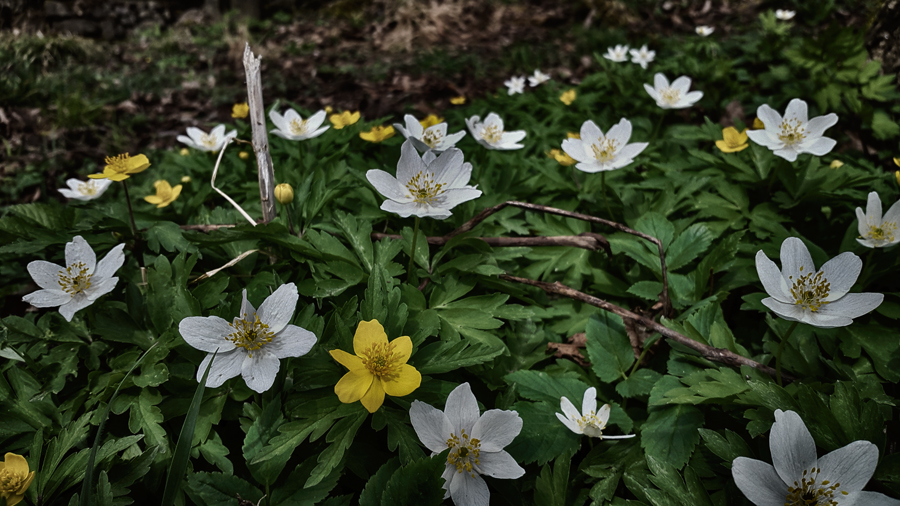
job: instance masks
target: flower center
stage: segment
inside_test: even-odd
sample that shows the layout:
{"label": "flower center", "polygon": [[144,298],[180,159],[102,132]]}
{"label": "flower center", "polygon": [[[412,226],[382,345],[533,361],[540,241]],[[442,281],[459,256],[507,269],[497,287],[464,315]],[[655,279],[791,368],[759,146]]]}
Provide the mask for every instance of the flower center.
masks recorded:
{"label": "flower center", "polygon": [[121,154],[114,157],[106,157],[105,162],[108,168],[115,173],[119,173],[123,174],[128,173],[129,169],[129,162],[128,164],[130,158],[128,153],[124,153],[126,154]]}
{"label": "flower center", "polygon": [[23,483],[27,479],[27,474],[15,473],[8,469],[4,468],[0,470],[0,493],[7,495],[17,495]]}
{"label": "flower center", "polygon": [[253,319],[249,319],[249,315],[245,312],[242,318],[234,318],[234,322],[229,324],[235,331],[225,337],[227,340],[233,342],[236,347],[244,348],[248,352],[248,356],[252,358],[252,352],[261,348],[267,343],[273,341],[274,333],[269,330],[269,325],[261,322],[257,314],[253,314]]}
{"label": "flower center", "polygon": [[480,440],[472,438],[462,429],[460,436],[456,436],[453,432],[449,435],[451,436],[446,442],[447,446],[451,449],[447,462],[456,467],[458,473],[462,473],[464,470],[474,478],[473,465],[479,465],[480,445]]}
{"label": "flower center", "polygon": [[80,182],[78,185],[78,192],[85,196],[94,196],[97,192],[97,188],[92,180],[87,182]]}
{"label": "flower center", "polygon": [[496,144],[500,142],[502,135],[505,132],[499,128],[495,125],[491,125],[483,128],[482,134],[482,138],[490,144]]}
{"label": "flower center", "polygon": [[215,135],[207,134],[202,134],[200,140],[201,144],[202,144],[208,148],[214,148],[217,143],[217,139]]}
{"label": "flower center", "polygon": [[604,423],[597,417],[595,412],[593,410],[575,421],[584,434],[590,437],[602,437],[602,431],[605,427]]}
{"label": "flower center", "polygon": [[303,120],[299,121],[297,119],[293,119],[289,125],[290,132],[294,135],[304,135],[308,132],[307,120]]}
{"label": "flower center", "polygon": [[[817,483],[819,474],[822,470],[817,468],[812,468],[810,471],[804,470],[800,482],[794,481],[793,486],[788,487],[788,493],[785,500],[785,506],[835,506],[839,503],[834,498],[835,491],[840,487],[840,483],[831,483],[827,480]],[[840,494],[847,495],[847,491],[840,491]]]}
{"label": "flower center", "polygon": [[395,356],[393,343],[377,343],[369,346],[360,357],[364,365],[369,372],[376,376],[388,379],[395,374]]}
{"label": "flower center", "polygon": [[894,222],[883,222],[879,228],[873,225],[869,227],[869,230],[866,235],[866,238],[881,242],[885,241],[888,242],[894,242],[895,238],[895,232],[897,229],[897,224]]}
{"label": "flower center", "polygon": [[795,304],[814,312],[818,311],[821,307],[829,302],[824,300],[830,294],[830,284],[821,271],[814,275],[811,273],[803,274],[803,268],[801,265],[800,270],[800,276],[795,280],[792,275],[788,277],[792,282],[791,293],[795,300]]}
{"label": "flower center", "polygon": [[619,143],[613,139],[602,137],[600,137],[597,143],[592,144],[591,147],[595,158],[602,163],[612,161],[615,157]]}
{"label": "flower center", "polygon": [[441,132],[435,129],[425,131],[422,139],[424,143],[433,149],[441,142],[443,135]]}
{"label": "flower center", "polygon": [[420,171],[405,185],[410,194],[408,197],[413,198],[417,204],[433,205],[438,196],[445,192],[444,183],[434,183],[433,178],[433,173]]}
{"label": "flower center", "polygon": [[788,146],[792,146],[801,142],[805,139],[805,128],[798,119],[791,119],[793,120],[784,119],[780,126],[781,131],[777,137]]}
{"label": "flower center", "polygon": [[669,87],[661,89],[660,94],[662,101],[669,105],[674,105],[680,100],[681,96],[681,90]]}
{"label": "flower center", "polygon": [[91,279],[93,274],[88,272],[87,266],[82,262],[78,262],[70,265],[64,271],[60,271],[58,277],[58,283],[63,291],[73,296],[83,292],[91,287]]}

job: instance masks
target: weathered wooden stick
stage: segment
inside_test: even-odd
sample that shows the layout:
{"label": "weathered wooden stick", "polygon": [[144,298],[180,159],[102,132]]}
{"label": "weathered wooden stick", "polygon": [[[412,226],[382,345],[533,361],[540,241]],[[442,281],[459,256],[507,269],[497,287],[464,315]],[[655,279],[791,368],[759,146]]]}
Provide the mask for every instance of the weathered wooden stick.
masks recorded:
{"label": "weathered wooden stick", "polygon": [[[609,244],[602,235],[588,232],[579,235],[559,236],[533,236],[511,237],[472,237],[484,242],[493,247],[521,247],[564,246],[581,248],[593,251],[602,250],[609,252]],[[433,236],[426,238],[429,245],[443,246],[451,239],[446,236]],[[400,239],[401,235],[378,233],[371,233],[371,238],[376,241],[384,238],[393,239]]]}
{"label": "weathered wooden stick", "polygon": [[254,56],[247,42],[243,57],[248,94],[249,118],[252,129],[252,142],[257,162],[260,196],[263,215],[263,223],[267,223],[275,218],[274,177],[274,169],[268,142],[268,133],[266,129],[265,115],[260,74],[260,63],[261,57]]}

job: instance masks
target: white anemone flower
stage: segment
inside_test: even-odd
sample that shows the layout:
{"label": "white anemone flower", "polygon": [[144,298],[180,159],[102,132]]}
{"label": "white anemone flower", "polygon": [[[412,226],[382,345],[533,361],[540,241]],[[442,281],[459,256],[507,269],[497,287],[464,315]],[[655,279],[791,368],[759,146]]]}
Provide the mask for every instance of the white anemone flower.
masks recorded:
{"label": "white anemone flower", "polygon": [[623,62],[628,60],[629,46],[625,45],[617,45],[613,47],[608,47],[606,54],[605,53],[603,57],[614,62]]}
{"label": "white anemone flower", "polygon": [[237,134],[236,130],[232,130],[226,134],[226,128],[224,124],[220,124],[211,130],[209,134],[198,128],[192,127],[187,128],[187,136],[181,135],[177,136],[178,141],[188,146],[202,151],[217,152],[222,148],[228,138],[235,138]]}
{"label": "white anemone flower", "polygon": [[320,135],[330,128],[329,126],[320,127],[326,118],[326,111],[320,110],[305,120],[293,109],[288,108],[283,115],[279,114],[276,110],[272,109],[269,113],[269,117],[277,129],[270,130],[270,133],[282,138],[295,141],[311,139]]}
{"label": "white anemone flower", "polygon": [[632,62],[639,64],[642,68],[646,69],[650,62],[654,61],[655,55],[655,51],[649,50],[645,44],[639,49],[630,49],[629,52],[632,58]]}
{"label": "white anemone flower", "polygon": [[115,245],[104,258],[97,262],[95,253],[87,242],[80,236],[76,236],[65,247],[65,267],[41,260],[36,260],[29,263],[26,268],[40,289],[23,297],[23,301],[40,308],[59,307],[59,311],[67,321],[71,321],[74,313],[90,305],[101,296],[113,290],[118,280],[114,275],[124,262],[123,244]]}
{"label": "white anemone flower", "polygon": [[694,29],[696,34],[701,36],[706,37],[710,35],[715,31],[714,27],[707,26],[703,25],[704,26],[698,26]]}
{"label": "white anemone flower", "polygon": [[83,181],[73,178],[65,181],[69,188],[61,188],[57,190],[66,198],[86,201],[98,198],[105,192],[113,181],[109,179],[90,179]]}
{"label": "white anemone flower", "polygon": [[508,95],[519,94],[523,93],[525,88],[525,82],[526,80],[524,76],[516,77],[515,76],[504,82],[504,84],[508,89]]}
{"label": "white anemone flower", "polygon": [[535,69],[533,76],[528,77],[529,86],[535,87],[549,80],[550,79],[550,75],[543,73],[539,69]]}
{"label": "white anemone flower", "polygon": [[877,192],[872,191],[868,195],[867,209],[864,214],[861,208],[856,208],[856,213],[858,220],[858,229],[860,236],[857,240],[860,244],[872,248],[891,246],[900,242],[900,231],[897,230],[900,223],[900,200],[894,203],[882,217],[882,204]]}
{"label": "white anemone flower", "polygon": [[656,101],[658,106],[664,109],[678,109],[690,107],[702,98],[704,92],[698,91],[689,92],[691,82],[691,78],[684,76],[679,77],[670,84],[665,75],[657,72],[654,76],[654,87],[644,84],[645,91]]}
{"label": "white anemone flower", "polygon": [[205,386],[209,388],[219,387],[227,380],[240,374],[250,389],[260,393],[267,391],[273,384],[280,367],[280,359],[305,355],[316,342],[316,337],[312,332],[290,324],[299,297],[297,288],[292,282],[281,286],[265,299],[257,310],[247,299],[247,290],[243,290],[240,315],[231,322],[217,316],[184,318],[179,324],[179,332],[189,345],[208,354],[200,364],[196,379],[200,381],[210,361],[216,352]]}
{"label": "white anemone flower", "polygon": [[632,163],[633,159],[647,147],[649,143],[635,143],[627,144],[632,132],[632,125],[627,119],[622,118],[619,123],[611,127],[605,136],[602,131],[592,120],[584,121],[580,131],[580,139],[569,138],[563,141],[562,148],[569,156],[579,162],[575,168],[585,172],[592,173],[617,169]]}
{"label": "white anemone flower", "polygon": [[416,149],[421,152],[432,151],[439,153],[455,146],[466,134],[464,130],[451,134],[447,134],[448,124],[443,122],[424,128],[420,122],[413,116],[408,114],[404,116],[406,127],[397,123],[393,124],[394,128],[402,134],[407,139],[412,142]]}
{"label": "white anemone flower", "polygon": [[883,294],[873,293],[848,293],[861,272],[862,262],[859,257],[851,252],[845,252],[828,261],[817,272],[807,247],[801,240],[795,237],[789,237],[782,243],[780,253],[782,265],[781,271],[760,249],[756,256],[757,272],[765,290],[771,296],[760,301],[783,319],[804,323],[821,328],[830,328],[850,325],[854,318],[867,314],[879,306],[883,300]]}
{"label": "white anemone flower", "polygon": [[821,156],[830,152],[836,144],[835,140],[827,137],[823,137],[824,131],[837,123],[838,117],[835,113],[808,119],[807,103],[799,99],[792,99],[787,106],[784,117],[766,104],[761,105],[757,111],[757,116],[764,124],[765,128],[758,130],[748,130],[747,134],[753,141],[772,150],[774,154],[792,162],[796,160],[798,153],[809,153],[816,156]]}
{"label": "white anemone flower", "polygon": [[449,495],[456,506],[488,506],[490,493],[482,475],[500,479],[515,479],[524,475],[525,471],[503,448],[511,443],[521,430],[523,421],[515,411],[493,409],[480,414],[478,404],[468,383],[462,383],[448,395],[444,412],[420,401],[414,400],[410,409],[410,420],[420,440],[434,455],[450,449],[444,473],[445,500]]}
{"label": "white anemone flower", "polygon": [[469,162],[464,163],[464,156],[461,150],[454,148],[448,150],[439,156],[428,150],[421,158],[409,139],[401,145],[401,156],[398,162],[396,178],[384,171],[377,169],[369,170],[365,176],[378,192],[387,198],[381,205],[382,210],[395,213],[405,218],[414,215],[418,217],[431,217],[437,219],[445,219],[453,214],[449,210],[461,203],[477,198],[483,193],[468,184],[473,166]]}
{"label": "white anemone flower", "polygon": [[755,506],[804,506],[808,505],[831,506],[898,506],[900,502],[879,493],[861,491],[876,471],[879,453],[877,445],[860,439],[818,458],[814,440],[800,416],[792,411],[775,410],[775,421],[770,431],[769,443],[773,464],[744,457],[737,457],[732,464],[732,474],[737,486]]}
{"label": "white anemone flower", "polygon": [[555,413],[557,418],[574,433],[602,439],[622,439],[634,437],[634,434],[613,436],[601,434],[608,424],[611,408],[610,404],[605,404],[597,411],[596,388],[590,387],[584,393],[581,413],[567,397],[561,397],[560,402],[563,414]]}
{"label": "white anemone flower", "polygon": [[774,12],[777,19],[785,21],[793,19],[795,15],[795,11],[778,9]]}
{"label": "white anemone flower", "polygon": [[523,144],[518,144],[526,135],[525,130],[509,131],[504,131],[504,122],[496,113],[490,112],[482,123],[479,115],[466,119],[466,123],[472,135],[477,142],[489,149],[496,150],[512,150],[524,148]]}

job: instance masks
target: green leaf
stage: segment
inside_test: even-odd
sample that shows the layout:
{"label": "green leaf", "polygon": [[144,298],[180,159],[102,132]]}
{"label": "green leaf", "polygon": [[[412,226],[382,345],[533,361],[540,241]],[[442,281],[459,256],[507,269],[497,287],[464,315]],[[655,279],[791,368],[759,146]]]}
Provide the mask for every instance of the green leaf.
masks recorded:
{"label": "green leaf", "polygon": [[437,506],[443,503],[444,492],[443,485],[444,480],[441,476],[445,468],[446,452],[431,458],[420,459],[396,470],[386,484],[381,501],[381,506]]}
{"label": "green leaf", "polygon": [[149,389],[144,389],[136,399],[132,401],[128,425],[132,433],[137,433],[138,430],[142,430],[149,445],[154,446],[159,446],[165,453],[168,449],[168,442],[166,436],[166,431],[162,428],[160,424],[164,419],[161,411],[157,406],[162,400],[162,395]]}
{"label": "green leaf", "polygon": [[650,407],[647,422],[641,427],[641,444],[648,455],[662,460],[677,468],[681,467],[688,461],[693,450],[699,439],[698,428],[702,427],[704,420],[703,413],[694,406],[684,405],[663,407]]}
{"label": "green leaf", "polygon": [[625,397],[635,397],[644,395],[648,395],[655,384],[663,375],[650,369],[638,369],[635,373],[631,375],[625,380],[616,384],[616,392]]}
{"label": "green leaf", "polygon": [[255,419],[247,432],[242,449],[245,461],[248,462],[248,467],[255,481],[263,485],[273,485],[286,465],[290,455],[285,455],[258,463],[253,463],[268,442],[278,434],[278,428],[286,422],[282,414],[280,398],[276,396],[266,404],[261,414]]}
{"label": "green leaf", "polygon": [[198,253],[199,251],[196,245],[184,238],[183,232],[177,223],[167,221],[157,221],[142,234],[145,239],[150,250],[157,254],[160,254],[160,247],[169,252],[179,252]]}
{"label": "green leaf", "polygon": [[738,457],[744,457],[753,458],[754,456],[746,442],[736,433],[728,429],[721,432],[717,432],[709,429],[702,428],[698,430],[704,442],[705,446],[713,453],[721,458],[725,467],[730,469],[733,461]]}
{"label": "green leaf", "polygon": [[576,405],[580,405],[584,393],[589,386],[572,375],[552,375],[541,371],[523,370],[513,372],[503,377],[508,384],[515,386],[520,396],[537,401],[545,401],[558,405],[562,396],[567,397]]}
{"label": "green leaf", "polygon": [[399,448],[399,455],[402,463],[407,464],[413,461],[421,459],[423,456],[418,437],[409,423],[409,416],[408,412],[391,409],[384,407],[381,411],[385,416],[388,428],[388,449],[393,452]]}
{"label": "green leaf", "polygon": [[316,464],[314,456],[308,458],[291,472],[284,484],[272,490],[272,504],[298,506],[312,506],[326,498],[336,485],[341,475],[341,470],[336,468],[316,485],[306,488],[302,485],[310,476],[312,471]]}
{"label": "green leaf", "polygon": [[666,263],[668,271],[674,271],[686,265],[692,261],[709,247],[713,239],[713,235],[705,225],[700,223],[696,223],[684,230],[672,243],[666,252]]}
{"label": "green leaf", "polygon": [[359,497],[359,506],[380,506],[383,494],[388,481],[400,466],[399,459],[395,457],[389,460],[379,468],[377,472],[368,480],[365,487]]}
{"label": "green leaf", "polygon": [[523,421],[522,431],[506,449],[520,464],[529,464],[535,462],[542,465],[564,453],[574,453],[580,446],[581,436],[573,433],[556,418],[555,413],[560,411],[558,398],[554,403],[544,402],[533,403],[521,401],[516,403],[513,407]]}
{"label": "green leaf", "polygon": [[371,236],[372,228],[371,223],[367,220],[358,220],[351,214],[336,209],[334,213],[334,221],[340,228],[344,236],[350,243],[353,249],[366,271],[371,273],[374,265],[374,251]]}
{"label": "green leaf", "polygon": [[620,316],[607,312],[602,312],[591,317],[586,327],[587,351],[594,372],[601,381],[608,383],[627,377],[627,373],[635,360],[634,353],[626,333],[623,321]]}
{"label": "green leaf", "polygon": [[326,442],[332,443],[317,458],[318,465],[314,468],[303,488],[313,487],[325,479],[342,460],[346,451],[352,443],[357,431],[367,416],[367,412],[359,405],[355,412],[337,422],[331,429],[326,437]]}
{"label": "green leaf", "polygon": [[187,494],[195,504],[202,504],[208,506],[235,506],[238,494],[244,500],[250,501],[254,504],[265,495],[258,489],[246,481],[236,476],[217,473],[199,472],[189,476],[186,489]]}
{"label": "green leaf", "polygon": [[873,115],[871,125],[874,135],[878,139],[882,140],[896,138],[900,133],[900,125],[892,119],[887,113],[882,110],[876,110]]}
{"label": "green leaf", "polygon": [[459,341],[455,342],[433,342],[419,349],[414,357],[413,365],[418,369],[421,374],[436,374],[448,372],[458,369],[488,362],[500,355],[506,350],[506,346],[502,346],[478,343],[471,343],[467,341]]}
{"label": "green leaf", "polygon": [[555,459],[552,468],[549,463],[543,466],[540,474],[535,482],[535,502],[536,506],[566,506],[567,502],[567,495],[570,488],[569,479],[572,454],[564,453]]}

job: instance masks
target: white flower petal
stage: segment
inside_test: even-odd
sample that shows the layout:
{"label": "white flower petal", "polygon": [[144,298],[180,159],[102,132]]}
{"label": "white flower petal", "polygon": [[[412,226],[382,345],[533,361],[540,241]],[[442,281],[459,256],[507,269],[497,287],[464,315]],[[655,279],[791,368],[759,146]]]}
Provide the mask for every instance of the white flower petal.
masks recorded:
{"label": "white flower petal", "polygon": [[196,349],[210,353],[219,350],[219,355],[235,349],[234,344],[225,338],[234,331],[227,321],[217,316],[207,317],[185,317],[179,324],[179,332],[187,344]]}
{"label": "white flower petal", "polygon": [[406,126],[406,130],[411,137],[420,138],[424,135],[425,129],[417,119],[411,115],[407,114],[403,116]]}
{"label": "white flower petal", "polygon": [[[222,385],[226,381],[240,374],[241,370],[241,366],[247,355],[240,350],[236,348],[229,352],[221,353],[217,353],[210,369],[205,386],[208,388],[216,388]],[[209,353],[201,362],[195,380],[200,381],[210,361],[213,357],[213,353]]]}
{"label": "white flower petal", "polygon": [[366,172],[366,178],[381,195],[389,199],[400,202],[407,202],[412,200],[405,192],[406,188],[396,179],[386,172],[378,169],[373,169]]}
{"label": "white flower petal", "polygon": [[465,472],[456,472],[451,479],[449,486],[449,492],[455,506],[489,506],[489,491],[487,485],[483,479],[478,475],[473,476]]}
{"label": "white flower petal", "polygon": [[577,423],[576,423],[569,418],[559,413],[555,413],[556,417],[572,432],[578,434],[583,434],[582,430],[578,427]]}
{"label": "white flower petal", "polygon": [[281,363],[276,356],[270,353],[265,348],[254,351],[252,356],[246,357],[241,365],[241,374],[249,388],[259,393],[267,391],[273,384]]}
{"label": "white flower petal", "polygon": [[900,501],[879,493],[873,492],[859,491],[857,492],[852,492],[845,496],[840,502],[840,506],[900,506]]}
{"label": "white flower petal", "polygon": [[[775,134],[779,133],[782,120],[781,115],[767,104],[763,104],[757,108],[757,117],[764,123],[766,131]],[[750,130],[748,134],[754,131]]]}
{"label": "white flower petal", "polygon": [[776,420],[772,427],[769,438],[769,444],[775,470],[785,483],[792,483],[800,478],[804,470],[808,470],[815,466],[817,459],[815,443],[811,435],[801,418],[796,412],[776,410],[774,414]]}
{"label": "white flower petal", "polygon": [[781,479],[773,466],[761,461],[744,457],[737,457],[732,464],[732,474],[737,486],[751,502],[758,506],[784,506],[789,487]]}
{"label": "white flower petal", "polygon": [[70,321],[76,312],[92,304],[93,300],[89,299],[83,292],[70,299],[70,301],[59,306],[59,311],[67,321]]}
{"label": "white flower petal", "polygon": [[[589,149],[589,145],[590,143],[603,137],[604,135],[601,129],[591,120],[586,120],[583,124],[580,130],[580,138],[581,143],[586,145],[586,149]],[[569,140],[574,141],[577,139],[566,139]]]}
{"label": "white flower petal", "polygon": [[623,117],[618,123],[611,127],[607,133],[606,137],[618,145],[617,151],[619,151],[626,145],[632,134],[632,123]]}
{"label": "white flower petal", "polygon": [[756,256],[755,262],[758,275],[766,293],[780,302],[792,304],[794,301],[789,292],[789,287],[781,271],[774,262],[767,257],[761,249]]}
{"label": "white flower petal", "polygon": [[833,483],[840,483],[840,491],[853,492],[861,490],[871,478],[874,473],[878,463],[879,452],[876,445],[867,441],[855,441],[818,459],[817,466],[820,470],[818,478],[819,483],[826,481]]}
{"label": "white flower petal", "polygon": [[[59,278],[61,273],[63,273],[65,269],[56,264],[42,260],[36,260],[31,262],[27,266],[27,270],[37,285],[41,288],[51,290],[60,290]],[[48,306],[35,306],[38,307],[50,307]]]}
{"label": "white flower petal", "polygon": [[401,185],[406,185],[416,174],[426,171],[428,167],[418,153],[415,144],[417,142],[425,145],[421,141],[410,139],[401,144],[401,154],[397,166],[397,179]]}
{"label": "white flower petal", "polygon": [[[878,226],[883,222],[882,212],[882,204],[879,196],[877,192],[873,191],[868,194],[867,199],[867,204],[865,216],[867,225]],[[865,233],[861,231],[861,236]],[[859,212],[857,214],[859,217]]]}
{"label": "white flower petal", "polygon": [[265,349],[279,359],[290,357],[297,357],[305,355],[311,350],[312,346],[316,343],[317,339],[314,333],[295,325],[287,325],[284,329],[275,336],[272,341],[265,346]]}
{"label": "white flower petal", "polygon": [[201,145],[201,141],[203,137],[206,133],[202,130],[198,128],[194,127],[187,127],[186,131],[190,139],[195,147],[199,147]]}
{"label": "white flower petal", "polygon": [[433,162],[428,165],[428,170],[432,171],[435,183],[447,185],[450,181],[455,181],[464,161],[464,156],[461,150],[456,148],[452,148],[440,154]]}
{"label": "white flower petal", "polygon": [[576,420],[580,419],[582,415],[571,401],[566,397],[561,397],[560,401],[560,405],[561,409],[567,418],[571,420]]}
{"label": "white flower petal", "polygon": [[805,131],[807,137],[813,137],[817,138],[822,136],[827,129],[835,125],[838,121],[838,116],[834,112],[826,115],[812,118],[807,125]]}
{"label": "white flower petal", "polygon": [[650,143],[630,143],[621,148],[616,157],[629,161],[621,166],[623,166],[629,163],[647,147]]}
{"label": "white flower petal", "polygon": [[[857,207],[856,210],[856,214],[858,222],[858,232],[861,237],[865,237],[868,232],[868,220],[866,215],[861,208]],[[870,201],[871,203],[871,195],[875,193],[877,199],[877,193],[873,192],[869,194]],[[878,212],[880,213],[880,200]],[[869,204],[869,209],[871,209],[871,204]]]}
{"label": "white flower petal", "polygon": [[440,208],[443,210],[448,211],[457,205],[478,198],[482,195],[482,191],[472,187],[467,187],[463,188],[452,188],[447,190],[443,196]]}
{"label": "white flower petal", "polygon": [[319,136],[331,128],[330,126],[324,126],[308,134],[303,138],[305,139],[311,139]]}
{"label": "white flower petal", "polygon": [[816,270],[808,249],[800,239],[795,237],[789,237],[783,241],[780,251],[780,257],[782,265],[782,271],[785,277],[790,279],[791,275],[795,281],[800,276],[813,273],[814,274]]}
{"label": "white flower petal", "polygon": [[660,103],[660,96],[654,88],[649,85],[645,83],[646,84],[643,84],[645,90],[648,94],[659,106]]}
{"label": "white flower petal", "polygon": [[825,301],[834,301],[842,297],[849,292],[856,281],[862,269],[863,262],[858,256],[851,252],[845,252],[827,261],[819,270],[830,285],[830,291],[828,296]]}
{"label": "white flower petal", "polygon": [[261,322],[268,325],[271,332],[276,334],[282,331],[290,322],[293,316],[299,296],[295,283],[288,283],[281,286],[265,299],[261,306],[256,310]]}
{"label": "white flower petal", "polygon": [[70,266],[74,263],[83,263],[87,268],[89,273],[93,273],[96,267],[96,255],[88,243],[80,236],[75,236],[72,241],[66,244],[65,249],[65,254],[66,266]]}
{"label": "white flower petal", "polygon": [[443,412],[426,403],[414,399],[411,405],[409,414],[412,425],[421,442],[430,450],[434,453],[439,453],[447,449],[447,441],[450,437],[452,430],[449,419],[445,416]]}
{"label": "white flower petal", "polygon": [[472,431],[472,437],[480,440],[482,452],[498,452],[511,443],[520,432],[522,428],[523,421],[515,411],[493,409],[485,412],[474,425]]}
{"label": "white flower petal", "polygon": [[818,312],[820,316],[829,317],[835,317],[856,318],[866,314],[877,308],[883,301],[885,295],[878,293],[848,293],[838,300],[832,302],[822,307]]}
{"label": "white flower petal", "polygon": [[276,129],[283,131],[288,131],[288,123],[283,116],[279,113],[273,108],[269,112],[269,117]]}
{"label": "white flower petal", "polygon": [[580,140],[576,139],[565,139],[562,143],[561,147],[564,152],[577,161],[582,162],[589,162],[593,161],[593,157],[589,157],[586,152],[587,151],[584,147],[584,143]]}
{"label": "white flower petal", "polygon": [[418,215],[419,207],[415,202],[402,203],[391,200],[385,200],[379,208],[383,210],[389,212],[398,214],[401,217],[406,218],[414,214]]}
{"label": "white flower petal", "polygon": [[454,389],[448,396],[444,412],[450,421],[454,433],[464,430],[471,435],[474,424],[479,420],[479,410],[477,401],[468,383],[463,383]]}
{"label": "white flower petal", "polygon": [[785,147],[781,149],[777,149],[773,150],[773,154],[782,158],[790,162],[795,162],[798,155],[798,151],[792,147]]}
{"label": "white flower petal", "polygon": [[[879,225],[885,223],[893,223],[896,225],[900,225],[900,205],[900,200],[899,200],[893,204],[879,221]],[[879,198],[879,203],[878,210],[880,215],[881,207]]]}
{"label": "white flower petal", "polygon": [[659,91],[669,87],[669,82],[665,75],[661,73],[656,73],[654,76],[654,86],[655,90]]}
{"label": "white flower petal", "polygon": [[600,420],[602,428],[605,428],[608,422],[611,412],[611,405],[607,404],[602,405],[596,415],[599,420]]}
{"label": "white flower petal", "polygon": [[482,447],[477,466],[479,473],[499,479],[516,479],[524,475],[525,471],[513,458],[510,454],[504,451],[493,452],[487,451]]}
{"label": "white flower petal", "polygon": [[307,119],[307,126],[309,130],[316,130],[322,125],[326,118],[326,112],[323,110],[319,110]]}
{"label": "white flower petal", "polygon": [[596,387],[590,387],[584,392],[581,413],[583,415],[587,415],[591,413],[595,413],[597,409]]}
{"label": "white flower petal", "polygon": [[123,250],[125,245],[124,243],[116,246],[111,249],[104,258],[100,260],[93,275],[94,279],[103,278],[109,278],[113,276],[124,263],[124,254]]}
{"label": "white flower petal", "polygon": [[807,103],[800,99],[795,98],[790,101],[786,109],[784,119],[789,120],[796,119],[802,124],[806,124],[808,120]]}
{"label": "white flower petal", "polygon": [[836,145],[836,140],[826,137],[820,137],[807,146],[801,144],[799,152],[809,153],[816,156],[822,156],[829,153]]}
{"label": "white flower petal", "polygon": [[690,88],[691,78],[687,76],[680,76],[671,83],[671,88],[681,91],[682,95],[686,95]]}
{"label": "white flower petal", "polygon": [[693,91],[685,94],[681,102],[685,104],[683,107],[687,107],[692,105],[698,101],[703,97],[703,91]]}
{"label": "white flower petal", "polygon": [[118,282],[119,277],[111,277],[109,278],[100,278],[92,280],[92,286],[84,291],[89,300],[93,301],[113,290]]}
{"label": "white flower petal", "polygon": [[774,141],[767,131],[763,130],[749,130],[745,133],[747,133],[748,137],[756,143],[763,146],[771,149],[777,147],[783,146],[783,143],[779,141]]}
{"label": "white flower petal", "polygon": [[445,135],[440,143],[440,149],[445,150],[454,147],[456,143],[466,136],[467,132],[462,130],[453,134],[449,134]]}
{"label": "white flower petal", "polygon": [[247,297],[247,290],[243,288],[242,293],[242,300],[240,313],[239,317],[244,318],[254,319],[254,317],[256,310],[252,304],[249,301]]}
{"label": "white flower petal", "polygon": [[41,289],[24,296],[22,300],[27,303],[39,308],[45,308],[61,306],[72,300],[72,295],[69,294],[60,290],[48,289]]}

